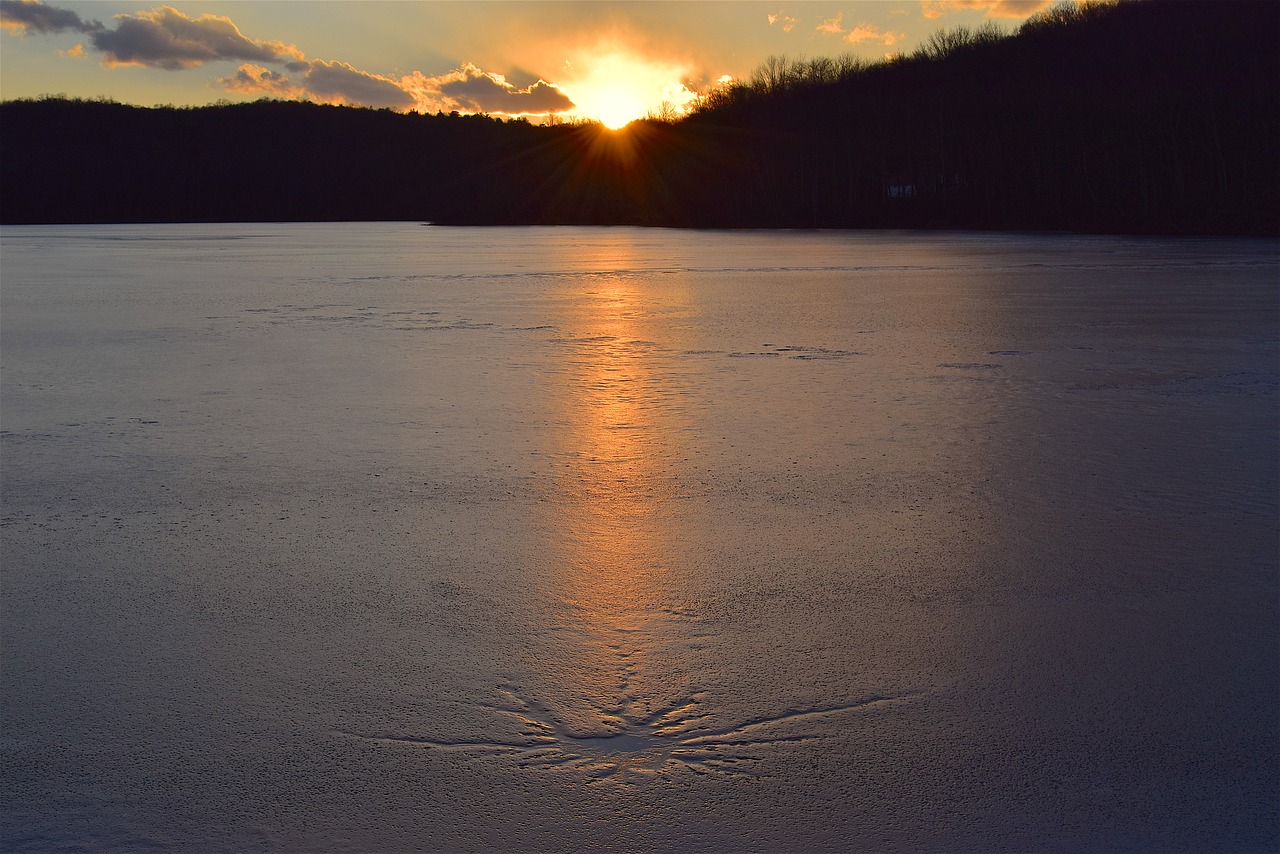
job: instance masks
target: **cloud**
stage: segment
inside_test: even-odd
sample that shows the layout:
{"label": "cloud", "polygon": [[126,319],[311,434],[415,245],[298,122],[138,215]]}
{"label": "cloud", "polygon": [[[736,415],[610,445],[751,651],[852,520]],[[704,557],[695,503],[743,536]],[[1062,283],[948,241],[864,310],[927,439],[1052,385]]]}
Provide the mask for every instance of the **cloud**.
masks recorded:
{"label": "cloud", "polygon": [[1050,6],[1053,0],[921,0],[922,15],[929,20],[936,19],[952,11],[983,11],[987,17],[997,17],[1023,19]]}
{"label": "cloud", "polygon": [[304,71],[296,80],[281,72],[250,63],[242,64],[235,73],[218,81],[227,90],[238,94],[266,96],[294,100],[305,100],[324,103],[407,110],[417,107],[419,102],[415,94],[400,81],[362,71],[346,63],[315,60],[303,65]]}
{"label": "cloud", "polygon": [[105,29],[100,21],[84,21],[76,12],[50,6],[38,0],[0,0],[0,26],[17,34],[24,35],[29,32],[42,33],[58,33],[66,31],[73,31],[83,33],[93,33]]}
{"label": "cloud", "polygon": [[781,21],[783,31],[788,32],[792,31],[798,22],[797,18],[785,15],[781,10],[776,13],[770,13],[767,17],[769,25],[772,26]]}
{"label": "cloud", "polygon": [[885,46],[891,46],[906,38],[906,33],[889,31],[881,32],[876,26],[865,23],[860,23],[844,35],[844,40],[852,44],[858,44],[866,42],[876,42]]}
{"label": "cloud", "polygon": [[505,80],[502,75],[485,72],[471,63],[464,63],[462,68],[438,79],[437,92],[457,105],[456,109],[477,112],[498,112],[513,115],[561,112],[574,108],[574,103],[558,87],[541,80],[524,89],[517,88]]}
{"label": "cloud", "polygon": [[817,31],[834,35],[841,35],[843,40],[851,44],[859,44],[867,42],[874,42],[887,46],[891,46],[906,38],[906,33],[889,31],[883,32],[875,25],[861,22],[849,30],[845,30],[842,23],[842,14],[838,14],[834,17],[827,19],[817,26]]}
{"label": "cloud", "polygon": [[168,6],[161,6],[149,12],[116,16],[116,28],[96,31],[90,37],[91,44],[103,54],[108,65],[139,65],[171,70],[178,70],[220,60],[237,60],[291,64],[301,63],[304,57],[296,47],[276,41],[253,40],[243,35],[229,18],[208,14],[193,19]]}
{"label": "cloud", "polygon": [[816,27],[817,31],[832,34],[839,34],[843,32],[842,17],[842,13],[835,16],[824,21]]}
{"label": "cloud", "polygon": [[304,57],[296,47],[276,41],[253,40],[243,35],[229,18],[213,15],[191,18],[168,6],[161,6],[149,12],[115,16],[115,29],[108,28],[98,21],[86,21],[73,11],[51,6],[37,0],[0,0],[0,24],[17,34],[75,31],[89,36],[89,44],[102,55],[108,66],[135,65],[171,70],[179,70],[215,61],[230,60],[292,64],[300,71]]}
{"label": "cloud", "polygon": [[344,103],[405,110],[416,106],[418,100],[398,82],[388,78],[359,70],[344,62],[330,62],[316,60],[311,62],[304,76],[306,90],[328,103]]}
{"label": "cloud", "polygon": [[416,71],[397,80],[357,69],[347,63],[313,60],[303,64],[303,73],[295,79],[264,66],[247,63],[240,66],[235,73],[218,81],[228,90],[243,95],[264,95],[272,97],[425,112],[479,112],[512,115],[533,115],[567,111],[576,106],[560,89],[541,80],[523,89],[509,84],[502,75],[485,72],[470,62],[444,75],[428,76]]}
{"label": "cloud", "polygon": [[234,74],[228,77],[221,78],[218,82],[229,91],[246,95],[267,95],[278,98],[296,100],[306,100],[308,93],[304,87],[292,83],[285,74],[257,65],[245,64],[240,66]]}

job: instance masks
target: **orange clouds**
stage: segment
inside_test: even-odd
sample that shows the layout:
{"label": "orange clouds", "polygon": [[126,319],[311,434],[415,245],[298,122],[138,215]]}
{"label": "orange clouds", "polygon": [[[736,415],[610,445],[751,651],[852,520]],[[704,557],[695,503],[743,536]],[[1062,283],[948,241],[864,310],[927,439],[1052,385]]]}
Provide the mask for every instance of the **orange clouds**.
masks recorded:
{"label": "orange clouds", "polygon": [[906,37],[905,33],[890,31],[883,32],[873,25],[864,23],[860,23],[843,36],[844,41],[853,44],[868,42],[878,43],[887,46],[892,46]]}
{"label": "orange clouds", "polygon": [[927,19],[936,19],[952,11],[970,10],[983,12],[989,17],[1025,18],[1050,6],[1053,0],[921,0],[922,15]]}
{"label": "orange clouds", "polygon": [[842,20],[843,14],[837,14],[835,17],[825,20],[816,27],[817,31],[832,34],[841,34],[843,31]]}
{"label": "orange clouds", "polygon": [[815,28],[819,32],[840,36],[842,40],[851,44],[858,44],[870,42],[890,46],[905,38],[906,34],[901,32],[887,31],[882,32],[879,28],[872,24],[861,22],[846,31],[842,22],[843,14],[837,14],[836,16],[825,20]]}
{"label": "orange clouds", "polygon": [[791,32],[798,22],[798,18],[784,15],[782,11],[768,14],[767,19],[770,26],[774,25],[781,22],[781,29],[785,32]]}

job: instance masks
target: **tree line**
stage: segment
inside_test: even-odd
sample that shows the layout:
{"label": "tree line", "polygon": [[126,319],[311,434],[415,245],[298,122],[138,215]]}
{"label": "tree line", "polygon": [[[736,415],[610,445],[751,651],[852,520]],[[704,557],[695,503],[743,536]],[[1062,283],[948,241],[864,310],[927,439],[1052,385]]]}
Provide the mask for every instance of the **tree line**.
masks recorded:
{"label": "tree line", "polygon": [[1033,17],[1009,35],[993,25],[939,31],[912,53],[872,63],[848,57],[795,60],[772,56],[746,81],[715,89],[694,113],[678,121],[645,120],[616,133],[594,125],[537,125],[482,116],[422,115],[274,100],[179,110],[57,98],[0,103],[0,220],[7,222],[418,220],[449,224],[631,224],[707,227],[932,227],[1183,233],[1276,234],[1280,229],[1280,59],[1280,5],[1264,0],[1136,0],[1114,4],[1063,4]]}

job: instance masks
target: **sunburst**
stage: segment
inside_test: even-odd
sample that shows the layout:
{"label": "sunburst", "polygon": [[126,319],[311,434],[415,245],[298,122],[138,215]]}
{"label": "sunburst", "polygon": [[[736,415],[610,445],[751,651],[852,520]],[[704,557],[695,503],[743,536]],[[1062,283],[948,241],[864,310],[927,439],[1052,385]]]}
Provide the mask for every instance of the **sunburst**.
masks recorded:
{"label": "sunburst", "polygon": [[557,84],[575,103],[574,115],[599,121],[610,129],[619,129],[631,122],[651,114],[683,114],[698,97],[682,82],[687,72],[682,66],[671,62],[648,59],[639,54],[620,49],[593,51],[568,64],[563,80]]}

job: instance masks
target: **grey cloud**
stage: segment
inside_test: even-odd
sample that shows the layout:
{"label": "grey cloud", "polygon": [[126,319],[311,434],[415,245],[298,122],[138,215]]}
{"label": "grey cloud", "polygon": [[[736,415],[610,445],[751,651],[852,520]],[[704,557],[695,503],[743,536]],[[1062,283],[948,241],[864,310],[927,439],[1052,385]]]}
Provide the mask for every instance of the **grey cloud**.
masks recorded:
{"label": "grey cloud", "polygon": [[495,112],[515,115],[559,112],[572,109],[575,104],[556,87],[541,80],[529,87],[520,89],[470,67],[466,77],[446,82],[440,85],[439,92],[452,99],[465,109],[483,112]]}
{"label": "grey cloud", "polygon": [[296,48],[279,42],[255,41],[244,36],[230,19],[211,15],[192,19],[170,7],[162,6],[149,13],[140,13],[135,17],[118,17],[115,30],[100,30],[91,35],[91,43],[112,64],[138,64],[170,70],[177,70],[216,60],[234,60],[266,62],[300,62],[303,56]]}
{"label": "grey cloud", "polygon": [[0,0],[0,23],[5,27],[26,32],[47,33],[57,33],[70,30],[82,33],[94,33],[104,30],[103,25],[98,21],[85,21],[75,12],[50,6],[38,0]]}
{"label": "grey cloud", "polygon": [[168,6],[161,6],[149,12],[116,16],[115,29],[109,29],[98,21],[84,21],[77,13],[35,0],[0,0],[0,24],[7,28],[24,32],[53,33],[72,31],[88,34],[91,46],[102,54],[109,65],[130,64],[177,70],[217,60],[231,60],[281,63],[296,71],[305,70],[304,57],[296,47],[279,42],[248,39],[229,18],[212,15],[191,18]]}
{"label": "grey cloud", "polygon": [[416,102],[413,96],[394,81],[361,71],[343,62],[330,62],[316,60],[311,62],[305,77],[305,88],[314,95],[328,99],[339,98],[345,102],[367,106],[406,109],[414,106]]}

